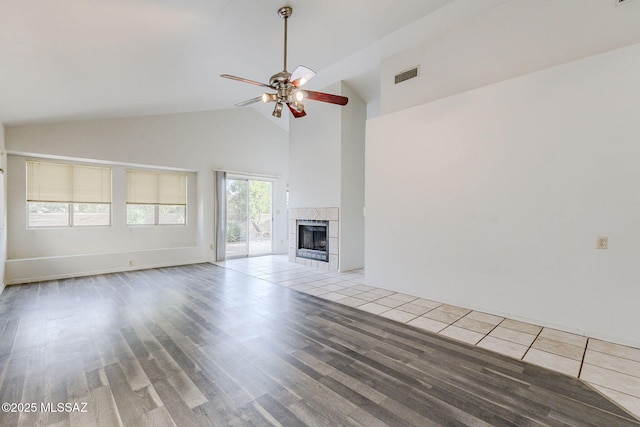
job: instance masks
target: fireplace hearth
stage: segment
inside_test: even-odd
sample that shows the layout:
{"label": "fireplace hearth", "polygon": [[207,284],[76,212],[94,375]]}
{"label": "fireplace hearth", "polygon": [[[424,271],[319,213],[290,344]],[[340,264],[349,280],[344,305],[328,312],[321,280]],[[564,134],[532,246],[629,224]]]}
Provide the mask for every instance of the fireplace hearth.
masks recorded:
{"label": "fireplace hearth", "polygon": [[296,256],[300,258],[305,258],[318,261],[329,262],[329,238],[328,233],[329,221],[319,220],[297,220],[298,236],[298,241],[297,245]]}

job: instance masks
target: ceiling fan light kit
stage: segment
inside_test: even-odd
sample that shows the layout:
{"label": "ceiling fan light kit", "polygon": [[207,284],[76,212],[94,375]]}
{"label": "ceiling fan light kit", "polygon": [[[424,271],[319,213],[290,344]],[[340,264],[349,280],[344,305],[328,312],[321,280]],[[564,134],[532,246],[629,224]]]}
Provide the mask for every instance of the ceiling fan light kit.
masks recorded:
{"label": "ceiling fan light kit", "polygon": [[265,103],[276,102],[272,115],[277,118],[281,117],[283,106],[286,104],[294,118],[304,117],[306,113],[302,101],[306,99],[344,106],[349,102],[347,97],[320,92],[298,89],[315,76],[316,72],[305,66],[299,66],[290,74],[287,70],[287,39],[288,33],[287,22],[292,13],[292,8],[287,5],[278,9],[278,15],[284,19],[284,52],[283,71],[277,73],[272,76],[267,84],[223,73],[221,77],[271,89],[277,93],[265,93],[261,96],[238,103],[235,107],[244,107],[260,101]]}

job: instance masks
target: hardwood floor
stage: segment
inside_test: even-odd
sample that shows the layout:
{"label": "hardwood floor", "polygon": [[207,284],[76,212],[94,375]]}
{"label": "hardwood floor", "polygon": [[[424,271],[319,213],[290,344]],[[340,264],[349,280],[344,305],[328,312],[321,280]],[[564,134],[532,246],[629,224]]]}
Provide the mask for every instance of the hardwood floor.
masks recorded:
{"label": "hardwood floor", "polygon": [[640,422],[579,380],[342,305],[320,299],[214,265],[198,265],[107,275],[9,287],[0,296],[0,402],[11,404],[0,412],[0,425],[109,426],[303,426],[407,426],[464,425],[640,426]]}

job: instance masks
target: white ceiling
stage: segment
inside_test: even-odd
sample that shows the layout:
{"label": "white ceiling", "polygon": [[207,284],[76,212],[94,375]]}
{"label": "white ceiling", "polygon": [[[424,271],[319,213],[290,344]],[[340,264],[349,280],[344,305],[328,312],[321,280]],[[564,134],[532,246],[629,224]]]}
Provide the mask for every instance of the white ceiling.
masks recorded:
{"label": "white ceiling", "polygon": [[284,0],[0,0],[0,120],[8,124],[192,111],[227,108],[240,101],[260,95],[260,88],[219,78],[223,72],[265,82],[283,67],[283,22],[276,11],[286,3],[294,8],[289,23],[289,71],[302,64],[319,71],[436,9],[452,0],[403,0],[401,9],[394,0],[326,0],[318,1]]}
{"label": "white ceiling", "polygon": [[[0,121],[8,125],[183,112],[227,108],[240,101],[257,96],[262,92],[260,88],[220,78],[219,74],[226,73],[265,82],[283,67],[283,22],[276,12],[284,4],[293,6],[293,15],[289,21],[289,72],[302,63],[320,73],[307,87],[317,90],[338,80],[346,80],[370,106],[379,102],[379,65],[382,60],[425,42],[440,40],[465,28],[474,28],[477,18],[507,5],[538,3],[558,5],[557,16],[533,16],[544,26],[546,19],[556,22],[563,15],[561,30],[551,26],[561,36],[567,33],[586,34],[576,44],[592,43],[589,30],[597,20],[597,30],[610,36],[593,35],[594,40],[610,39],[609,48],[616,47],[620,21],[612,19],[598,21],[601,10],[616,7],[616,0],[321,0],[0,0]],[[541,38],[537,55],[543,58],[549,50],[562,61],[553,36]],[[633,22],[638,23],[640,0],[627,0],[633,14]],[[588,8],[589,16],[578,13],[579,19],[570,19],[583,2],[598,6]],[[256,109],[269,117],[271,110],[259,104]],[[634,35],[625,37],[623,45],[640,38]],[[513,28],[514,40],[518,38],[518,28]],[[492,29],[476,25],[484,33]],[[631,25],[631,33],[640,25]]]}

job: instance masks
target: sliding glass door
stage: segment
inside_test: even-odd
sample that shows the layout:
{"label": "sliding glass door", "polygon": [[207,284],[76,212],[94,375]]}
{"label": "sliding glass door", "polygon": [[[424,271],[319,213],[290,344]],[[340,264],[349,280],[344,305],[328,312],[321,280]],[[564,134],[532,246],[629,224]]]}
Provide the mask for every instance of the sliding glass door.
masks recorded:
{"label": "sliding glass door", "polygon": [[272,253],[272,183],[268,181],[242,178],[238,177],[228,177],[227,181],[226,204],[227,208],[226,241],[226,257],[228,258]]}

